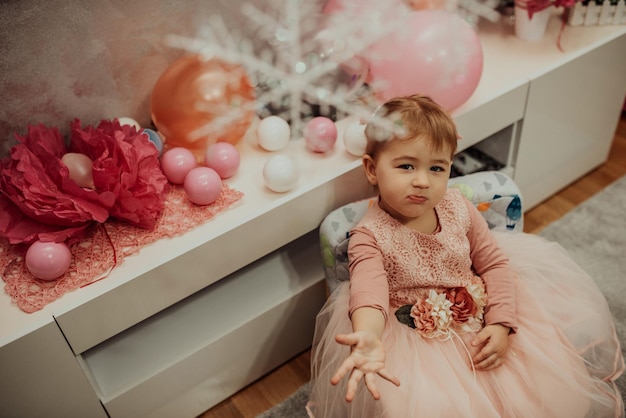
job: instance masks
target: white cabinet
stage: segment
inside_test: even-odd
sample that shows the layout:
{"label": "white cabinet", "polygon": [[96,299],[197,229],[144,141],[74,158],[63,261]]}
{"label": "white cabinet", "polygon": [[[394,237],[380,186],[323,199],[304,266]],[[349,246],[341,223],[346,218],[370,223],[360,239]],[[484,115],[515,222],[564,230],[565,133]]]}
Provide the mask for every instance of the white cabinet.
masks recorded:
{"label": "white cabinet", "polygon": [[574,58],[568,63],[531,79],[516,163],[515,180],[523,192],[526,204],[530,207],[547,198],[582,175],[606,161],[626,93],[626,36],[622,36]]}
{"label": "white cabinet", "polygon": [[[103,418],[107,417],[96,394],[75,357],[69,349],[61,331],[51,316],[49,321],[21,337],[0,345],[0,417],[15,418],[47,417],[52,418],[83,417]],[[7,319],[0,316],[2,322]]]}
{"label": "white cabinet", "polygon": [[[315,316],[326,297],[316,229],[327,214],[340,205],[373,194],[363,176],[359,159],[344,151],[341,134],[349,120],[338,122],[340,136],[335,151],[326,156],[307,153],[302,140],[291,141],[287,151],[297,162],[302,174],[297,189],[281,195],[265,189],[260,172],[268,155],[249,141],[242,143],[242,164],[237,175],[228,181],[230,186],[244,193],[242,201],[210,221],[181,236],[150,244],[115,268],[107,278],[67,294],[31,315],[20,312],[5,293],[0,294],[0,416],[23,417],[41,416],[194,417],[308,347],[311,343]],[[563,37],[564,54],[555,47],[560,23],[555,15],[545,40],[534,44],[514,38],[511,28],[489,24],[479,31],[484,51],[484,73],[475,94],[452,113],[464,138],[459,144],[461,150],[474,146],[488,149],[502,141],[508,141],[503,157],[523,192],[526,209],[604,161],[626,91],[626,27],[567,27]]]}

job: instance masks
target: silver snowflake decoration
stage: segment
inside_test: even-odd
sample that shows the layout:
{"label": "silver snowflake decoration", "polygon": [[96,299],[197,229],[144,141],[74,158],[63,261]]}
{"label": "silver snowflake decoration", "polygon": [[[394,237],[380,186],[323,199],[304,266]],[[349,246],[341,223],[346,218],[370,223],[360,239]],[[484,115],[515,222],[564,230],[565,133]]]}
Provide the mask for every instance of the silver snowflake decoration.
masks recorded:
{"label": "silver snowflake decoration", "polygon": [[[322,13],[324,4],[319,1],[289,0],[243,1],[236,6],[241,28],[228,25],[220,14],[214,15],[195,39],[173,35],[168,38],[169,44],[203,56],[207,59],[215,58],[241,65],[246,71],[257,93],[255,104],[247,104],[237,111],[216,118],[201,134],[205,134],[225,126],[240,117],[242,112],[251,111],[245,106],[255,106],[255,111],[261,118],[273,114],[281,117],[290,123],[293,135],[299,136],[306,121],[319,114],[335,120],[349,115],[364,119],[370,117],[377,104],[370,93],[377,88],[376,84],[364,84],[369,68],[362,57],[369,47],[391,33],[401,31],[412,10],[403,1],[357,0],[338,1],[343,8],[327,14]],[[494,11],[486,2],[497,0],[459,0],[459,10],[464,17],[482,15],[494,20]]]}
{"label": "silver snowflake decoration", "polygon": [[[310,1],[294,0],[283,0],[262,8],[251,2],[244,2],[239,11],[245,19],[246,34],[242,35],[227,26],[221,16],[215,14],[197,38],[174,36],[168,38],[169,44],[199,54],[208,59],[215,57],[244,67],[257,91],[256,110],[260,117],[275,114],[290,122],[293,132],[300,132],[304,123],[314,115],[324,115],[334,120],[349,115],[365,117],[372,114],[374,103],[364,99],[370,90],[364,83],[367,72],[367,64],[357,56],[375,42],[397,29],[407,14],[407,8],[382,9],[379,1],[365,0],[353,5],[348,4],[341,12],[326,15],[322,13],[320,5]],[[217,124],[224,126],[239,115],[226,115],[212,122],[212,129]],[[241,112],[249,110],[242,107]]]}

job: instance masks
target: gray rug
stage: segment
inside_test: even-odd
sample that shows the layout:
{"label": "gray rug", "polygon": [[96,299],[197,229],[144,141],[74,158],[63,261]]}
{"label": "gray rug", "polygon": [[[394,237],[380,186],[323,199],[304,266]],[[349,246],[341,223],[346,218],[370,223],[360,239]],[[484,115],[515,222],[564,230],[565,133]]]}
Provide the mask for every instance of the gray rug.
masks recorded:
{"label": "gray rug", "polygon": [[[622,345],[622,353],[626,356],[626,292],[626,175],[608,187],[541,231],[540,235],[552,241],[559,242],[572,256],[596,281],[607,300],[613,314],[618,335]],[[308,384],[305,384],[283,402],[262,414],[256,418],[307,418],[304,406],[308,398]],[[626,399],[626,374],[617,381],[623,398]]]}

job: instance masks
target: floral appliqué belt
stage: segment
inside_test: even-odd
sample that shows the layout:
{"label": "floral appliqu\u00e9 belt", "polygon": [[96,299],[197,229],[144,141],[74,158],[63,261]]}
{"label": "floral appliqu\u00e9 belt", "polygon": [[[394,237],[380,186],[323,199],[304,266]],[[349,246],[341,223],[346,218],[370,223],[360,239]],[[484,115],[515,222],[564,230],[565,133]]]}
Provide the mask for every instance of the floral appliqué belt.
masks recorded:
{"label": "floral appliqu\u00e9 belt", "polygon": [[395,314],[398,320],[419,332],[423,336],[429,338],[443,337],[448,338],[456,334],[479,331],[483,325],[483,315],[487,300],[487,296],[482,284],[471,284],[465,287],[448,288],[438,291],[430,289],[427,296],[423,297],[414,304],[402,306],[396,310]]}

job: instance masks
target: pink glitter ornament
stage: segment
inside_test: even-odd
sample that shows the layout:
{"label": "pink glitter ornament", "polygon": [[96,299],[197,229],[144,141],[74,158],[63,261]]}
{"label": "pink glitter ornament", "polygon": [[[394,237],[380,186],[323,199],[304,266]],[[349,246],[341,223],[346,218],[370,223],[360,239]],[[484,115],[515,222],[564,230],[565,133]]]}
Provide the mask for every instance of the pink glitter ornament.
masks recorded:
{"label": "pink glitter ornament", "polygon": [[332,149],[336,143],[337,135],[337,130],[336,126],[332,120],[325,117],[320,116],[312,119],[306,124],[304,131],[304,135],[306,147],[313,152],[324,153]]}

